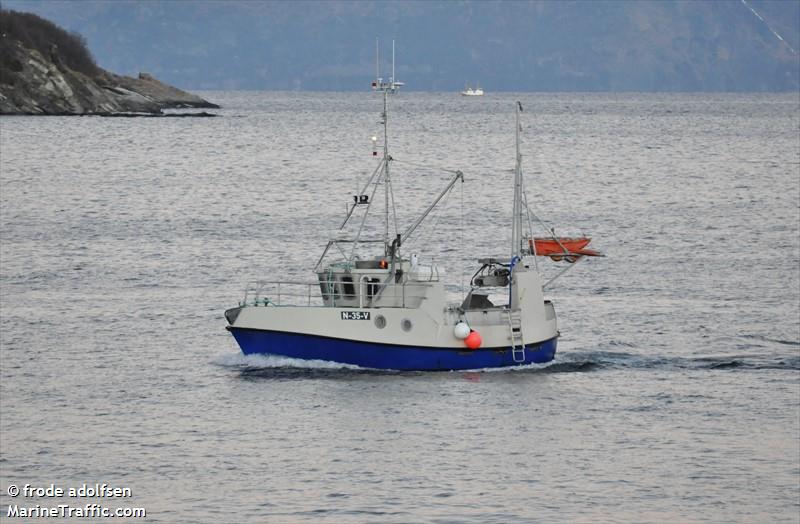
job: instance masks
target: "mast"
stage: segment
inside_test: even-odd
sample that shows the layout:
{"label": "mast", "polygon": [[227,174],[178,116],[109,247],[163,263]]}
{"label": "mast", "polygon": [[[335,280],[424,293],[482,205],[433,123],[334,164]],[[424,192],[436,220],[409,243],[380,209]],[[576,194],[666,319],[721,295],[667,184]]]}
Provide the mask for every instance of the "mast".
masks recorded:
{"label": "mast", "polygon": [[[389,246],[389,201],[390,177],[388,145],[388,91],[384,90],[383,95],[383,112],[384,134],[383,160],[384,172],[384,199],[385,207],[384,220],[385,224],[384,235],[384,244],[385,250],[384,254],[388,256]],[[390,86],[394,78],[390,77]],[[393,56],[394,54],[394,41],[393,43]]]}
{"label": "mast", "polygon": [[522,183],[522,158],[520,144],[520,113],[522,110],[521,102],[517,102],[515,110],[516,118],[516,130],[515,134],[516,142],[516,161],[514,183],[514,194],[512,218],[512,234],[511,257],[521,256],[523,251],[522,244],[523,226],[525,207],[523,200],[524,199]]}
{"label": "mast", "polygon": [[[392,157],[389,154],[388,121],[388,98],[389,94],[394,94],[404,83],[395,81],[395,43],[393,39],[392,44],[392,73],[388,82],[384,82],[380,75],[380,70],[379,59],[376,65],[376,81],[372,83],[373,90],[382,92],[383,96],[383,108],[382,117],[384,130],[383,151],[383,157],[382,164],[383,168],[384,190],[384,251],[387,256],[389,253],[391,244],[389,239],[390,219],[389,221],[390,209],[390,198],[391,184],[389,163]],[[378,40],[376,37],[376,55],[378,51]]]}

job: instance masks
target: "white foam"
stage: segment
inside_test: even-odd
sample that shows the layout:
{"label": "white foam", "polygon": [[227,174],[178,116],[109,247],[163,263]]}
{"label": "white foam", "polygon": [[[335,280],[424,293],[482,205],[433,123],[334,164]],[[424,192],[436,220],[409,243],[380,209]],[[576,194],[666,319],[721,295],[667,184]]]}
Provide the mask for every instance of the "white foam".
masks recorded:
{"label": "white foam", "polygon": [[[257,354],[245,355],[240,353],[220,355],[211,362],[224,367],[245,368],[285,368],[333,370],[337,369],[360,370],[368,370],[373,369],[359,366],[331,361],[298,359],[275,355],[263,354]],[[555,361],[544,363],[534,363],[521,366],[511,366],[496,368],[479,368],[464,370],[451,370],[455,373],[476,372],[498,373],[509,372],[520,372],[543,369],[555,363]]]}
{"label": "white foam", "polygon": [[268,368],[284,368],[288,367],[292,368],[309,369],[365,369],[358,366],[330,361],[298,359],[275,355],[263,354],[256,354],[246,355],[239,353],[235,354],[225,354],[213,360],[214,364],[227,367]]}
{"label": "white foam", "polygon": [[534,363],[523,365],[512,365],[504,367],[481,368],[468,370],[459,370],[459,372],[485,372],[489,373],[516,372],[544,369],[557,362],[554,361],[543,363]]}

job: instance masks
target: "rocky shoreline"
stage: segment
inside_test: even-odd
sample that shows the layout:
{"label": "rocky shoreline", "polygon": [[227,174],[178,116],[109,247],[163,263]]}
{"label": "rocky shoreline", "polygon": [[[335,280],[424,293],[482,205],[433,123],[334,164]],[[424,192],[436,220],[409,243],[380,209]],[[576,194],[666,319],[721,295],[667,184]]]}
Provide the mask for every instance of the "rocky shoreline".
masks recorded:
{"label": "rocky shoreline", "polygon": [[[10,41],[3,35],[0,75],[0,115],[89,115],[112,116],[176,116],[164,113],[164,109],[185,108],[219,108],[219,106],[200,97],[165,84],[146,73],[140,73],[138,78],[117,75],[98,68],[97,73],[90,76],[64,65],[55,47],[47,57],[35,49],[26,48],[20,41]],[[185,116],[215,116],[208,113],[186,113]]]}

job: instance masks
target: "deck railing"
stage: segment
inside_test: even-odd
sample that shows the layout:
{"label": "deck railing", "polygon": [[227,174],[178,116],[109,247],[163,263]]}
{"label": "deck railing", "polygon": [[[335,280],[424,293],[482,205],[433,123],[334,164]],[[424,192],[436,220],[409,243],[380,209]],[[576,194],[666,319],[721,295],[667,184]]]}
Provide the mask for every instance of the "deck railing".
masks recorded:
{"label": "deck railing", "polygon": [[[349,283],[350,289],[346,289],[348,284],[333,280],[325,281],[253,281],[248,283],[245,289],[244,298],[240,305],[245,306],[299,306],[322,307],[369,307],[376,305],[383,307],[412,307],[426,298],[428,289],[433,285],[434,280],[427,282],[411,281],[399,284],[370,282],[363,279],[359,282]],[[325,284],[326,293],[323,295],[321,284]]]}

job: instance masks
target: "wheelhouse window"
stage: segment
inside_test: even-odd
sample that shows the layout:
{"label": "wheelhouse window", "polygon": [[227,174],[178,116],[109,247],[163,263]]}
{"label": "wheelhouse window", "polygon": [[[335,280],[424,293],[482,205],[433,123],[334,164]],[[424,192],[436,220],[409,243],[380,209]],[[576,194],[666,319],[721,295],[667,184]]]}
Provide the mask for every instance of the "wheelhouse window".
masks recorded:
{"label": "wheelhouse window", "polygon": [[353,283],[353,278],[350,276],[342,276],[341,280],[343,291],[343,298],[348,299],[355,297],[355,287]]}
{"label": "wheelhouse window", "polygon": [[367,297],[372,298],[378,291],[379,287],[380,279],[376,278],[366,278],[366,289]]}

